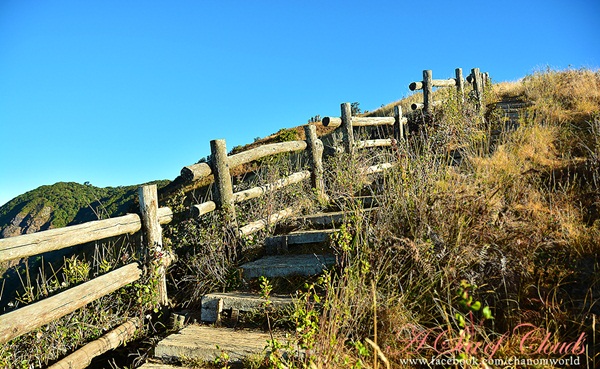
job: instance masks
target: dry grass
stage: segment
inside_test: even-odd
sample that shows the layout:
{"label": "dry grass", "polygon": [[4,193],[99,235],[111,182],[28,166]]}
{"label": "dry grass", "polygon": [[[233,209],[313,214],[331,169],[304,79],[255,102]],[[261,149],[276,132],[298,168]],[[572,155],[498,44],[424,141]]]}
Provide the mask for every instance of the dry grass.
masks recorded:
{"label": "dry grass", "polygon": [[[600,105],[600,72],[585,70],[545,70],[515,82],[498,84],[486,97],[488,104],[503,99],[533,102],[515,126],[507,127],[503,118],[479,113],[471,99],[460,106],[451,89],[437,91],[437,97],[447,96],[449,102],[438,108],[429,123],[392,151],[366,150],[351,159],[344,155],[335,156],[326,162],[327,186],[342,208],[355,211],[360,205],[350,199],[369,180],[357,168],[392,160],[398,164],[366,189],[380,195],[380,207],[373,217],[349,216],[333,244],[341,262],[340,267],[300,293],[303,297],[292,317],[310,354],[300,361],[286,361],[288,367],[344,368],[372,368],[383,357],[394,367],[422,367],[401,362],[407,358],[489,358],[482,350],[465,351],[464,344],[498,344],[493,358],[524,356],[519,343],[527,331],[513,329],[520,324],[530,324],[552,333],[552,342],[575,342],[582,333],[587,335],[588,354],[592,356],[595,328],[591,322],[600,315]],[[239,288],[241,283],[236,272],[239,251],[251,250],[272,228],[240,245],[222,223],[217,213],[202,220],[189,219],[166,227],[165,235],[184,261],[171,270],[169,291],[182,307],[194,307],[204,292]],[[316,207],[312,190],[300,185],[240,206],[240,222],[263,217],[302,199]],[[301,159],[278,158],[266,160],[235,174],[240,189],[277,179],[305,166]],[[10,367],[46,364],[50,356],[41,361],[13,353],[48,332],[41,330],[0,349],[0,359]],[[183,212],[190,200],[201,202],[210,197],[210,186],[202,192],[182,194],[169,204],[177,212]],[[434,339],[443,331],[445,338],[464,345],[442,355],[436,349]],[[367,115],[390,115],[395,104],[400,103],[406,113],[410,103],[423,99],[419,94],[384,107]],[[269,140],[304,136],[300,128],[282,131]],[[411,341],[428,335],[421,347],[411,346]],[[483,307],[488,307],[493,319],[483,314]],[[113,310],[123,312],[125,300]],[[508,128],[495,136],[491,131]],[[549,357],[544,353],[527,357]],[[374,346],[380,349],[377,360]]]}
{"label": "dry grass", "polygon": [[[399,166],[383,178],[382,205],[374,222],[349,221],[352,238],[350,249],[338,245],[347,264],[339,278],[329,281],[326,290],[332,291],[322,317],[326,322],[318,339],[320,351],[314,359],[318,368],[373,364],[373,350],[366,356],[356,343],[374,335],[374,314],[367,312],[372,300],[371,281],[377,284],[378,344],[391,362],[400,367],[404,358],[431,358],[438,355],[431,337],[422,348],[407,354],[406,348],[417,332],[445,331],[454,339],[464,339],[457,316],[466,313],[456,293],[463,280],[479,287],[473,289],[474,299],[491,308],[494,318],[472,326],[470,340],[483,344],[496,343],[507,333],[494,357],[523,356],[519,343],[526,331],[512,331],[519,324],[527,323],[548,330],[556,342],[575,342],[583,332],[590,341],[596,329],[590,320],[600,313],[599,277],[600,223],[598,212],[600,168],[598,156],[600,102],[597,96],[598,72],[584,71],[542,71],[520,81],[499,85],[488,98],[532,100],[535,104],[516,130],[504,133],[493,146],[485,125],[504,126],[494,121],[484,122],[468,108],[447,105],[437,112],[433,127],[426,135],[413,137],[407,146],[401,147]],[[459,140],[462,163],[453,165],[448,155]],[[330,323],[333,316],[348,317],[344,324]],[[481,350],[467,354],[480,360],[486,357]],[[465,351],[458,350],[442,357],[456,357]],[[440,139],[434,129],[444,131]],[[482,314],[476,311],[475,316],[478,322]],[[537,357],[557,357],[541,353]],[[592,342],[588,342],[588,349],[593,352]]]}

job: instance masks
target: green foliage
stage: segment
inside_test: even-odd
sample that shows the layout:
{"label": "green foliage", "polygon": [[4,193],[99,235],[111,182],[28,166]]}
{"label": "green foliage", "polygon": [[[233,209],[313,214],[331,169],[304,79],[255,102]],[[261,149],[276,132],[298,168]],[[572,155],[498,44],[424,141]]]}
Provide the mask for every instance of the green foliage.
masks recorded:
{"label": "green foliage", "polygon": [[294,129],[281,129],[281,130],[277,132],[277,135],[275,141],[278,142],[285,142],[298,140],[298,134],[296,130]]}
{"label": "green foliage", "polygon": [[359,106],[360,106],[360,103],[358,102],[355,102],[351,103],[351,114],[354,116],[361,114],[362,112]]}
{"label": "green foliage", "polygon": [[[63,227],[70,224],[76,224],[88,221],[121,215],[127,212],[134,202],[137,194],[138,185],[132,186],[109,187],[101,188],[87,184],[81,184],[73,182],[59,182],[53,185],[45,185],[17,197],[0,207],[0,230],[4,228],[17,217],[25,218],[29,215],[33,217],[39,217],[45,221],[44,228],[54,228]],[[169,181],[157,181],[158,188],[166,185]]]}

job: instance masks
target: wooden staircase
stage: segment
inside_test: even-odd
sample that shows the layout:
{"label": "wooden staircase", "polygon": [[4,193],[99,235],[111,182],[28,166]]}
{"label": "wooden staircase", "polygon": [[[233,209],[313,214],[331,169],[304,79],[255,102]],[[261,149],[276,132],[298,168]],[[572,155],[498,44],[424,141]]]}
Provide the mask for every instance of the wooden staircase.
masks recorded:
{"label": "wooden staircase", "polygon": [[[145,369],[180,368],[180,363],[189,361],[212,362],[227,355],[228,364],[241,365],[248,360],[264,358],[268,353],[268,341],[273,339],[293,345],[294,332],[274,331],[270,332],[263,327],[239,328],[237,323],[241,315],[259,311],[264,308],[265,299],[258,292],[250,290],[221,293],[211,293],[203,296],[200,317],[201,322],[189,325],[159,342],[154,349],[154,357],[141,367]],[[319,275],[336,264],[336,258],[329,244],[331,236],[351,213],[332,208],[330,211],[291,219],[281,227],[284,231],[266,239],[263,245],[265,256],[239,266],[240,276],[249,284],[261,277],[272,279],[304,279]],[[272,308],[279,309],[293,307],[294,299],[290,294],[271,294],[269,300]],[[376,207],[376,199],[367,198],[362,201],[363,208],[360,212],[369,213]]]}

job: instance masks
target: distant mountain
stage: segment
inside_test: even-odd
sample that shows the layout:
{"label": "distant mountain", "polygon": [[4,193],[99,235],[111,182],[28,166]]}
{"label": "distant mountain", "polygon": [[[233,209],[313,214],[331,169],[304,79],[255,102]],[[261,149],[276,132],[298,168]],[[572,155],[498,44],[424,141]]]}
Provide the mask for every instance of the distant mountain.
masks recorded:
{"label": "distant mountain", "polygon": [[[81,184],[73,182],[59,182],[52,185],[45,185],[17,197],[0,207],[0,239],[54,228],[122,215],[131,210],[136,198],[138,185],[100,188],[89,184]],[[166,185],[170,181],[165,180],[152,182],[160,188]]]}

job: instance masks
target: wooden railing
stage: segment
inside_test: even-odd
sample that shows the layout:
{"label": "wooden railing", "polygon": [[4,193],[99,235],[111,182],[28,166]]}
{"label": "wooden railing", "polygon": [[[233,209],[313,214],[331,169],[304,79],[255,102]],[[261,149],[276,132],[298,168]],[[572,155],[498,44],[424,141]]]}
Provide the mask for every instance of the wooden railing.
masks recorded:
{"label": "wooden railing", "polygon": [[[140,215],[133,214],[71,226],[8,238],[0,239],[0,262],[29,257],[44,253],[121,235],[134,233],[143,230],[146,236],[140,253],[142,262],[156,262],[155,257],[162,248],[162,234],[159,225],[171,222],[174,213],[168,207],[158,208],[157,190],[155,185],[139,187]],[[10,340],[39,328],[72,312],[141,278],[143,273],[140,262],[133,262],[86,282],[47,298],[2,315],[0,315],[0,344],[4,344]],[[132,319],[116,331],[130,334],[125,337],[120,333],[121,341],[132,335],[135,329],[130,329],[131,324],[138,327],[140,323],[138,319]],[[164,268],[159,268],[162,274],[158,292],[160,303],[166,303],[166,293],[164,277]],[[96,356],[112,348],[105,344],[88,346],[86,355],[90,356],[92,350]],[[119,341],[111,340],[111,345],[118,345]]]}
{"label": "wooden railing", "polygon": [[[145,236],[140,253],[140,262],[131,263],[56,295],[0,316],[0,344],[32,331],[80,308],[141,278],[144,266],[152,264],[158,268],[158,304],[166,305],[168,301],[165,274],[171,259],[162,248],[162,233],[160,225],[170,223],[173,218],[173,211],[167,207],[158,208],[157,190],[155,185],[140,187],[138,191],[141,215],[133,214],[15,237],[0,239],[0,262],[28,257],[77,245],[121,235],[143,231]],[[324,144],[317,136],[315,124],[304,126],[306,139],[264,145],[228,156],[225,139],[210,141],[211,155],[210,161],[184,167],[181,171],[181,177],[188,183],[208,179],[215,182],[214,200],[192,205],[192,214],[197,217],[220,209],[225,220],[240,238],[249,235],[281,220],[296,214],[298,209],[291,207],[278,211],[266,218],[251,222],[242,226],[238,225],[235,205],[309,179],[320,201],[326,202],[328,197],[324,182],[324,169],[323,164]],[[334,148],[335,152],[355,155],[355,150],[393,146],[406,137],[407,118],[403,117],[400,105],[394,106],[394,117],[365,117],[351,116],[351,103],[342,103],[340,117],[323,117],[323,126],[336,127],[341,133],[343,146]],[[242,165],[273,155],[307,151],[309,170],[302,170],[274,182],[233,193],[232,170]],[[131,335],[140,324],[139,320],[133,319],[109,333],[110,338],[96,344],[89,344],[57,364],[56,367],[85,367],[87,360],[117,346]],[[429,112],[435,103],[431,101],[432,87],[456,87],[461,97],[464,93],[462,70],[456,69],[456,79],[442,80],[433,80],[431,71],[424,71],[424,81],[410,84],[410,90],[424,89],[424,110]],[[393,126],[393,134],[389,137],[364,140],[354,140],[354,127],[372,127]],[[487,77],[474,68],[467,81],[472,83],[479,99]],[[361,169],[367,174],[380,172],[392,167],[393,163],[382,163]]]}
{"label": "wooden railing", "polygon": [[[305,126],[306,141],[291,141],[264,145],[232,155],[227,155],[226,143],[223,139],[211,141],[211,163],[201,163],[185,167],[181,170],[181,175],[189,181],[198,181],[210,176],[214,177],[215,186],[214,201],[209,201],[191,206],[194,216],[198,217],[218,209],[222,210],[229,225],[235,228],[240,237],[246,236],[256,232],[280,220],[288,217],[296,213],[296,209],[289,208],[278,211],[265,219],[261,219],[239,227],[237,223],[235,204],[250,200],[281,189],[290,185],[311,179],[312,185],[321,200],[325,200],[326,196],[324,187],[322,158],[323,152],[323,144],[317,137],[315,125]],[[231,171],[240,166],[273,155],[303,151],[308,150],[311,170],[304,170],[292,174],[275,182],[255,187],[234,193],[231,178]]]}
{"label": "wooden railing", "polygon": [[[413,110],[423,109],[424,113],[428,115],[432,113],[433,107],[442,103],[442,101],[433,101],[433,87],[456,87],[459,98],[464,102],[464,82],[462,68],[457,68],[455,71],[455,78],[433,80],[432,70],[423,70],[423,80],[409,84],[410,91],[423,90],[423,103],[413,103],[410,108]],[[489,79],[488,73],[481,73],[479,68],[473,68],[470,75],[466,79],[467,82],[473,85],[473,91],[480,106],[483,96],[483,91]]]}

